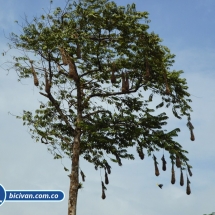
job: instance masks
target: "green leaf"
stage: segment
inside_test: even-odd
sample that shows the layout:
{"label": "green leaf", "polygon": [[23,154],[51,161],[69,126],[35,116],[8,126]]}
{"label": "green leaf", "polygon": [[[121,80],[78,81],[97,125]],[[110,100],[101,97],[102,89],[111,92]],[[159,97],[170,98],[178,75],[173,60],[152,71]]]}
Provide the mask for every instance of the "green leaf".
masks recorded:
{"label": "green leaf", "polygon": [[115,159],[110,158],[111,161],[115,163],[117,163],[119,162]]}
{"label": "green leaf", "polygon": [[161,102],[160,104],[156,106],[156,109],[163,107],[164,103],[165,102]]}
{"label": "green leaf", "polygon": [[65,171],[69,171],[69,168],[68,170],[65,166],[64,169]]}
{"label": "green leaf", "polygon": [[150,94],[149,98],[149,102],[151,102],[153,98],[153,94]]}
{"label": "green leaf", "polygon": [[62,159],[62,156],[57,153],[55,153],[54,159]]}

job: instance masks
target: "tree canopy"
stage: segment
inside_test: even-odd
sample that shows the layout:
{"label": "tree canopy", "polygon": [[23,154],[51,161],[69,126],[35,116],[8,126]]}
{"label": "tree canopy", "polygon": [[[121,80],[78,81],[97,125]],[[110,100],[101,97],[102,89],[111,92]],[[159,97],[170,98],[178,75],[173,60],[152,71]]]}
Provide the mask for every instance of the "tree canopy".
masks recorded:
{"label": "tree canopy", "polygon": [[[147,12],[140,12],[136,10],[135,4],[131,4],[126,7],[119,6],[114,2],[106,0],[85,0],[81,1],[68,1],[64,9],[60,8],[52,9],[40,17],[29,23],[26,19],[26,25],[22,26],[23,32],[19,35],[12,33],[10,37],[11,42],[10,47],[20,50],[24,53],[20,56],[14,56],[13,68],[17,73],[20,80],[27,78],[33,79],[35,85],[47,102],[41,101],[39,107],[34,113],[25,110],[20,117],[29,128],[33,138],[37,141],[47,144],[55,159],[60,159],[67,155],[72,160],[71,176],[71,184],[69,194],[69,214],[75,215],[78,190],[81,186],[78,177],[80,156],[94,165],[95,169],[102,168],[105,172],[105,183],[108,184],[108,176],[111,172],[111,161],[121,166],[124,158],[134,160],[134,154],[129,152],[129,148],[135,147],[140,158],[144,159],[144,153],[154,157],[155,175],[159,175],[158,163],[154,152],[163,149],[169,153],[172,165],[172,174],[171,183],[175,183],[174,165],[181,169],[181,177],[180,184],[184,185],[183,170],[187,169],[191,177],[192,175],[187,156],[187,151],[182,148],[181,144],[174,140],[180,130],[178,127],[168,131],[164,128],[169,118],[165,112],[158,113],[157,109],[164,107],[171,108],[173,115],[177,118],[187,117],[187,125],[191,133],[191,140],[195,140],[190,115],[192,110],[189,104],[191,101],[186,80],[180,77],[183,71],[170,70],[175,57],[166,46],[162,45],[162,41],[156,33],[148,31],[150,22]],[[150,107],[154,100],[154,94],[159,96],[160,101],[154,108]],[[163,155],[162,160],[162,169],[166,171],[166,161]],[[190,194],[190,182],[187,176],[187,194]],[[105,198],[105,186],[102,181],[102,198]],[[83,182],[85,179],[84,171],[80,171]]]}

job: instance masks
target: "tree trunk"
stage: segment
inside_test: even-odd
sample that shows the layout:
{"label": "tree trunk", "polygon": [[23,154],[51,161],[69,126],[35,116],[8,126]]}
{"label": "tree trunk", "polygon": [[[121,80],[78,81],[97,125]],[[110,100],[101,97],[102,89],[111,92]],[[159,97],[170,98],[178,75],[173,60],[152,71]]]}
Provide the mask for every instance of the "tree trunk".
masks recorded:
{"label": "tree trunk", "polygon": [[[75,133],[74,137],[74,141],[71,153],[72,157],[72,166],[70,178],[69,201],[68,204],[68,215],[76,215],[77,199],[78,195],[79,183],[79,164],[80,146],[81,132],[80,123],[82,120],[82,103],[81,86],[79,77],[77,77],[77,80],[75,80],[77,88],[77,116]],[[77,75],[77,72],[75,64],[74,65],[75,72]]]}
{"label": "tree trunk", "polygon": [[76,133],[74,140],[72,152],[72,166],[70,178],[70,186],[69,193],[68,210],[68,215],[76,215],[77,198],[78,194],[79,184],[79,162],[80,144],[80,130],[78,129],[77,128]]}

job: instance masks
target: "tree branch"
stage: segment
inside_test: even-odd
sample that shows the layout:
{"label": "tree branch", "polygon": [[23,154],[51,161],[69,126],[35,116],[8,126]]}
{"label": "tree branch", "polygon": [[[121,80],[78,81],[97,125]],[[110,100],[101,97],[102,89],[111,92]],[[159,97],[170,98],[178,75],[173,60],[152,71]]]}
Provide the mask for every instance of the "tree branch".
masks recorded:
{"label": "tree branch", "polygon": [[48,95],[41,92],[39,92],[40,94],[48,98]]}
{"label": "tree branch", "polygon": [[104,112],[109,113],[110,117],[111,116],[111,112],[107,110],[97,110],[99,111],[95,111],[84,116],[83,115],[83,119],[86,118],[87,118],[92,115],[98,113],[102,113],[102,112],[106,113]]}
{"label": "tree branch", "polygon": [[59,107],[59,105],[56,100],[55,100],[51,94],[52,93],[46,94],[45,94],[41,92],[39,92],[40,94],[48,98],[49,98],[49,99],[55,107],[58,112],[59,113],[61,117],[69,128],[70,128],[73,134],[74,134],[74,130],[69,122],[67,118],[63,113]]}
{"label": "tree branch", "polygon": [[98,96],[99,97],[107,97],[111,96],[118,95],[128,94],[136,92],[139,88],[135,88],[137,89],[131,90],[128,92],[122,92],[108,93],[108,92],[104,94],[103,93],[99,93],[90,95],[87,99],[91,99],[90,98]]}

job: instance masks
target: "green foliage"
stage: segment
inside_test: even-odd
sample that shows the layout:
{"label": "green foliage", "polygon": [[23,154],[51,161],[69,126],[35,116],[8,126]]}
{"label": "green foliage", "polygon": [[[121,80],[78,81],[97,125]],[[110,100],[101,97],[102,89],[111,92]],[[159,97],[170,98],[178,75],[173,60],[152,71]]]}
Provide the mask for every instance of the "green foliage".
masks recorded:
{"label": "green foliage", "polygon": [[[20,80],[26,78],[33,77],[30,59],[36,72],[39,82],[38,88],[48,101],[45,103],[40,101],[40,107],[33,113],[24,110],[22,118],[24,122],[30,129],[33,138],[49,145],[55,159],[61,159],[65,155],[72,157],[73,153],[72,148],[77,130],[81,130],[80,153],[84,159],[98,167],[105,168],[107,163],[107,155],[114,156],[110,159],[120,165],[120,159],[134,159],[134,155],[128,152],[130,147],[137,147],[137,149],[145,149],[149,155],[158,150],[163,149],[170,153],[171,160],[175,160],[176,156],[180,157],[183,166],[188,165],[187,151],[183,150],[181,145],[172,139],[178,135],[179,127],[168,132],[163,128],[167,123],[168,117],[165,112],[158,113],[159,108],[171,106],[173,115],[180,119],[186,115],[189,121],[191,109],[187,83],[185,79],[181,78],[182,71],[171,71],[170,68],[174,62],[174,56],[167,47],[161,45],[161,40],[157,34],[148,32],[149,26],[148,12],[137,12],[134,3],[125,7],[117,6],[116,3],[105,0],[85,0],[80,2],[70,1],[65,9],[58,8],[51,14],[45,14],[25,26],[21,35],[11,34],[12,47],[23,50],[23,56],[14,57],[14,65]],[[68,76],[68,67],[62,63],[62,53],[62,48],[71,61],[78,76],[74,79]],[[121,92],[121,83],[122,73],[127,75],[130,83],[129,88],[126,92]],[[155,95],[159,95],[161,99],[153,110],[150,105]],[[111,75],[113,71],[117,82],[111,84]],[[46,88],[48,82],[50,86],[50,93]]]}
{"label": "green foliage", "polygon": [[[214,215],[214,213],[210,213],[212,214],[208,214],[209,215]],[[207,214],[203,214],[206,215],[207,215]]]}

